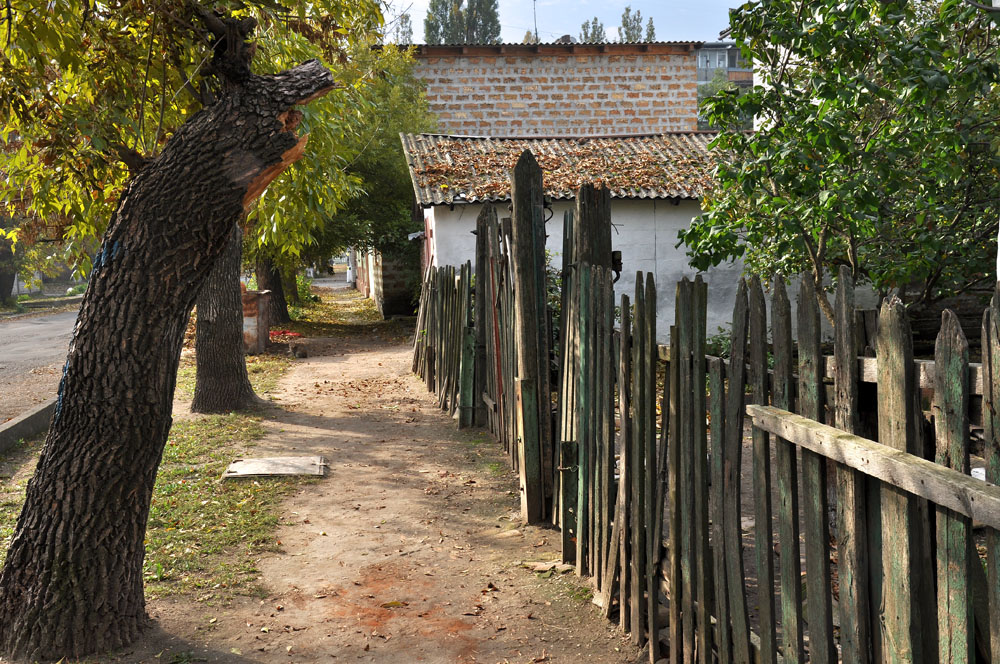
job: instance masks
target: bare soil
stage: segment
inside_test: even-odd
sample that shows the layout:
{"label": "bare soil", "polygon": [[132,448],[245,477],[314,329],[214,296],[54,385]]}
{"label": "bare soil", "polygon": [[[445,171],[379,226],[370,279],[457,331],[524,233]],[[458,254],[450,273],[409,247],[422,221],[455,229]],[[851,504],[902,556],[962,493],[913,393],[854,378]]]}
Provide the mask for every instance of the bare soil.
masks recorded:
{"label": "bare soil", "polygon": [[570,574],[537,574],[521,566],[521,562],[557,559],[558,531],[521,525],[516,481],[496,443],[481,431],[459,432],[454,421],[441,412],[418,380],[410,374],[410,345],[398,335],[370,331],[363,339],[355,336],[307,340],[309,358],[296,361],[274,396],[275,405],[266,412],[269,435],[254,448],[257,455],[323,455],[330,464],[327,478],[309,484],[287,501],[278,537],[282,551],[259,562],[267,596],[237,599],[222,607],[185,597],[151,601],[147,608],[156,623],[143,640],[122,654],[101,661],[176,664],[187,662],[437,662],[441,663],[560,662],[633,662],[638,652],[611,623],[600,618],[586,583]]}

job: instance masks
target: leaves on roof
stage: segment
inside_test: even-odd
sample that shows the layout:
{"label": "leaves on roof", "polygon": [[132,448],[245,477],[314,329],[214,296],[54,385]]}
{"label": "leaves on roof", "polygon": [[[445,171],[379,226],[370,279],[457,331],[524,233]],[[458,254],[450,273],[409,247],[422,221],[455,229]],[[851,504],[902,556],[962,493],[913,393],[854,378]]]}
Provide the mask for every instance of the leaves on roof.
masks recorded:
{"label": "leaves on roof", "polygon": [[499,139],[420,135],[403,136],[408,160],[421,203],[426,204],[505,199],[509,197],[509,173],[525,149],[531,150],[542,170],[546,195],[555,198],[571,198],[581,185],[588,182],[611,189],[613,197],[625,198],[700,198],[711,185],[714,162],[706,146],[713,136],[699,133],[676,133],[634,137],[551,139]]}

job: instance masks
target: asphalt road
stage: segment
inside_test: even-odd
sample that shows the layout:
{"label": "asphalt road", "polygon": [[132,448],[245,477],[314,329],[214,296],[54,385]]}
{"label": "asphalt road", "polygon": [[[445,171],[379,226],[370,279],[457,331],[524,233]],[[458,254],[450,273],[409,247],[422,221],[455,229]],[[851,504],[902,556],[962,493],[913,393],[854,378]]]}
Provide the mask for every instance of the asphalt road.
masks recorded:
{"label": "asphalt road", "polygon": [[0,379],[9,380],[37,368],[64,362],[67,353],[77,312],[72,311],[28,318],[0,321]]}

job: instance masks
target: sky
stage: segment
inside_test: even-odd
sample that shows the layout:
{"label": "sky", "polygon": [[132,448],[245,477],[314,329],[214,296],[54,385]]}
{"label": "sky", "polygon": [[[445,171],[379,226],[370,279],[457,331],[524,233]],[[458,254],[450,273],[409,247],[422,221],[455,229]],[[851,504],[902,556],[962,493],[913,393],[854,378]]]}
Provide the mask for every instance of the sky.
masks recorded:
{"label": "sky", "polygon": [[[660,41],[715,41],[728,25],[728,7],[740,5],[739,0],[535,0],[539,37],[542,42],[550,42],[568,33],[579,39],[582,23],[596,17],[603,22],[609,40],[615,41],[622,13],[626,5],[640,12],[644,26],[649,17],[653,18],[656,39]],[[498,0],[503,42],[521,43],[527,30],[534,30],[534,24],[532,0]],[[409,12],[412,21],[414,42],[423,43],[423,24],[429,0],[391,0],[386,15],[387,23],[401,12]]]}

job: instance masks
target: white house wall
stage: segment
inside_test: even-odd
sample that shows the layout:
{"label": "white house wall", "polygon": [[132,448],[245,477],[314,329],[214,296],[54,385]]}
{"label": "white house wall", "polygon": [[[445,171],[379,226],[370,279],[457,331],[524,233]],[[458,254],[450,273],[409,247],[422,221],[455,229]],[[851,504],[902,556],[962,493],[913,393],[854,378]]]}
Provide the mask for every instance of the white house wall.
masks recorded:
{"label": "white house wall", "polygon": [[[676,247],[678,231],[688,227],[692,218],[701,212],[697,201],[682,200],[675,203],[668,200],[630,200],[612,199],[612,249],[622,251],[623,272],[615,287],[617,301],[624,293],[634,299],[636,271],[651,272],[655,275],[658,295],[657,338],[663,344],[669,339],[669,327],[674,321],[675,284],[686,276],[693,280],[697,272],[689,266],[683,247]],[[476,239],[473,232],[481,204],[430,207],[425,213],[434,266],[460,265],[466,261],[474,261]],[[703,275],[709,290],[707,319],[709,335],[730,324],[735,297],[742,268],[738,263],[714,268]],[[546,227],[547,235],[546,245],[555,266],[561,267],[564,213],[574,207],[574,201],[555,201]],[[509,216],[509,203],[499,203],[497,212],[500,217]]]}

